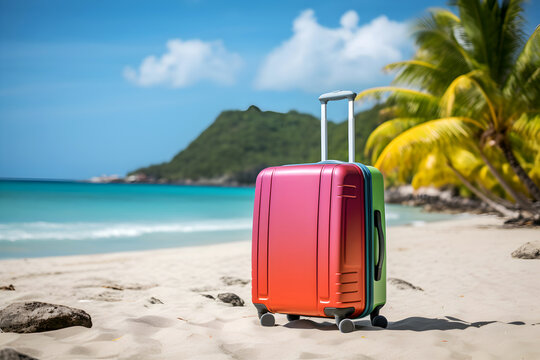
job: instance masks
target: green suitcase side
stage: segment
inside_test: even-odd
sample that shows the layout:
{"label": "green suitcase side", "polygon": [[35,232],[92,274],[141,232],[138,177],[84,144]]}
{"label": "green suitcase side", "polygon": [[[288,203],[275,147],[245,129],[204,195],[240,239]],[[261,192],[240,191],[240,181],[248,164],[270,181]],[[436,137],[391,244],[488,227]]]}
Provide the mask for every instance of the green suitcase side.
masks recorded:
{"label": "green suitcase side", "polygon": [[[372,203],[374,212],[377,210],[381,212],[382,227],[385,241],[384,240],[385,247],[387,243],[386,232],[385,212],[384,195],[384,182],[383,177],[380,171],[373,167],[367,165],[372,177],[372,194],[373,198]],[[379,281],[374,281],[373,292],[374,290],[373,299],[373,309],[382,307],[386,302],[386,273],[387,253],[386,248],[384,250],[384,257],[381,277]],[[377,229],[373,225],[374,263],[376,263],[379,255],[379,246]]]}

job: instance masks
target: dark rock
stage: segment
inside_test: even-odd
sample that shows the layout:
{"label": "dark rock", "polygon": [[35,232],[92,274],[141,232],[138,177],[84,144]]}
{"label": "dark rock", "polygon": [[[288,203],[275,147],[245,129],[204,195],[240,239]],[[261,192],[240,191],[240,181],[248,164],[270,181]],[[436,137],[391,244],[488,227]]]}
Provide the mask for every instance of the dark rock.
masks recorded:
{"label": "dark rock", "polygon": [[163,304],[163,303],[160,299],[153,297],[152,297],[148,300],[150,304]]}
{"label": "dark rock", "polygon": [[210,299],[215,300],[215,297],[209,294],[200,294],[203,296]]}
{"label": "dark rock", "polygon": [[524,244],[514,251],[511,255],[512,257],[522,259],[540,259],[540,241],[534,241],[532,242],[528,242]]}
{"label": "dark rock", "polygon": [[393,203],[411,206],[422,206],[425,211],[432,212],[461,213],[461,212],[482,213],[495,213],[486,203],[474,198],[465,198],[460,196],[453,189],[442,190],[431,188],[421,188],[415,191],[411,185],[388,188],[385,191],[385,202],[389,203]]}
{"label": "dark rock", "polygon": [[13,291],[15,291],[15,289],[14,285],[11,284],[7,286],[0,286],[0,290]]}
{"label": "dark rock", "polygon": [[510,228],[529,227],[540,226],[540,217],[524,217],[520,216],[518,217],[509,219],[504,222],[504,227]]}
{"label": "dark rock", "polygon": [[237,295],[233,293],[221,293],[223,294],[218,294],[218,299],[225,303],[229,303],[233,306],[244,306],[244,301]]}
{"label": "dark rock", "polygon": [[250,280],[247,280],[234,277],[230,276],[223,276],[220,278],[224,284],[229,286],[232,285],[245,285],[250,283]]}
{"label": "dark rock", "polygon": [[0,350],[0,360],[38,360],[35,358],[21,353],[13,349],[9,348],[5,348],[5,349]]}
{"label": "dark rock", "polygon": [[39,302],[24,302],[11,304],[0,311],[0,329],[5,332],[26,333],[49,331],[74,326],[92,327],[91,318],[89,314],[82,310],[60,305],[51,304]]}
{"label": "dark rock", "polygon": [[398,289],[405,290],[411,289],[414,290],[420,291],[424,291],[421,287],[415,286],[412,284],[404,280],[396,278],[388,278],[388,282],[393,285],[395,285]]}

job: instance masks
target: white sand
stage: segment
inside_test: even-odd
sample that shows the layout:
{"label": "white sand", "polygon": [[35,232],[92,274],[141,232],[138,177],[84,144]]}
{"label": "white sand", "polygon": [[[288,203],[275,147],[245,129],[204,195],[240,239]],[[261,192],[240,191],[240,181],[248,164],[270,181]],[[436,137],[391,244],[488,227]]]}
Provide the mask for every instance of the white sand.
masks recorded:
{"label": "white sand", "polygon": [[[0,261],[0,285],[14,284],[16,291],[0,291],[0,308],[14,301],[44,301],[82,308],[92,315],[93,328],[76,327],[38,334],[0,333],[0,348],[11,347],[40,359],[94,359],[99,358],[142,359],[313,359],[324,358],[347,359],[540,359],[540,260],[520,260],[511,258],[510,253],[525,242],[540,238],[540,231],[531,229],[502,229],[499,220],[489,217],[477,217],[473,219],[428,224],[422,227],[397,227],[388,229],[389,262],[388,276],[405,280],[425,290],[403,290],[392,284],[388,284],[388,301],[382,312],[390,322],[387,330],[372,328],[366,319],[357,321],[357,332],[341,334],[330,319],[305,319],[288,324],[284,315],[276,315],[277,327],[265,329],[259,325],[255,309],[251,304],[250,285],[225,286],[220,276],[231,276],[250,279],[250,245],[248,241],[210,246],[112,254]],[[221,292],[235,292],[246,301],[246,307],[234,307],[203,297],[201,293],[216,295]],[[121,291],[103,287],[111,285],[133,288]],[[151,296],[159,299],[165,304],[149,304]]]}

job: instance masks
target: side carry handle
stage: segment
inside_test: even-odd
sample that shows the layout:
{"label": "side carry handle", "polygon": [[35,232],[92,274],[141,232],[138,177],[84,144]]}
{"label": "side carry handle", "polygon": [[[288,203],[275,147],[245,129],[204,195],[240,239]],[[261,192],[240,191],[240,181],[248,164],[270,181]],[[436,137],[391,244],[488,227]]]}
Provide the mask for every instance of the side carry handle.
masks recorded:
{"label": "side carry handle", "polygon": [[355,162],[355,133],[354,110],[354,100],[356,96],[356,93],[349,91],[336,91],[323,94],[318,98],[321,104],[321,161],[325,161],[328,160],[328,151],[327,122],[327,102],[345,99],[348,99],[348,134],[349,156],[349,162]]}
{"label": "side carry handle", "polygon": [[381,279],[385,254],[385,242],[383,229],[381,216],[381,212],[375,209],[375,226],[377,230],[378,236],[378,247],[379,249],[378,260],[375,266],[375,271],[374,278],[375,276],[375,281],[379,281]]}

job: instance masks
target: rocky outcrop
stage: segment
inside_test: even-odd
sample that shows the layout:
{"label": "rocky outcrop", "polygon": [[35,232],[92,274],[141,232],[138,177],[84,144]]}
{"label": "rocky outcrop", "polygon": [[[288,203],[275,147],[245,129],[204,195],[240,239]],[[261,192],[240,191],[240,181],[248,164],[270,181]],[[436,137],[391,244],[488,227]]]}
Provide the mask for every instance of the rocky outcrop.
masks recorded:
{"label": "rocky outcrop", "polygon": [[521,217],[513,218],[509,219],[504,222],[504,227],[509,228],[530,227],[536,226],[540,226],[540,216],[534,217],[525,217],[519,216]]}
{"label": "rocky outcrop", "polygon": [[90,315],[82,310],[65,306],[39,302],[12,303],[0,311],[0,328],[3,332],[30,333],[55,330],[73,326],[93,327]]}
{"label": "rocky outcrop", "polygon": [[225,303],[229,303],[233,306],[244,306],[244,301],[237,295],[233,293],[222,293],[217,295],[218,299]]}
{"label": "rocky outcrop", "polygon": [[416,190],[410,185],[405,186],[393,187],[385,190],[385,202],[413,206],[423,206],[425,211],[444,212],[457,212],[488,213],[494,213],[487,204],[477,199],[466,198],[459,196],[452,190],[441,190],[434,188],[421,188]]}
{"label": "rocky outcrop", "polygon": [[522,259],[540,259],[540,241],[534,241],[532,242],[528,242],[524,244],[514,251],[511,255],[512,257]]}
{"label": "rocky outcrop", "polygon": [[38,360],[35,358],[27,355],[10,348],[6,348],[1,350],[0,351],[0,360]]}

